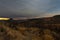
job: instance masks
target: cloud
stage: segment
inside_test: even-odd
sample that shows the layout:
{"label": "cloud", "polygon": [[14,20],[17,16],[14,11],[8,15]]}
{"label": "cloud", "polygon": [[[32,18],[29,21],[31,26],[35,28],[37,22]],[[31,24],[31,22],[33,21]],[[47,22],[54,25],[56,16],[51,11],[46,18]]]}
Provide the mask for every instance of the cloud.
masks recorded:
{"label": "cloud", "polygon": [[0,16],[2,16],[6,17],[4,16],[9,17],[31,17],[40,16],[41,17],[47,15],[52,14],[53,11],[57,11],[60,10],[59,7],[60,7],[59,4],[60,1],[58,0],[0,0]]}
{"label": "cloud", "polygon": [[[17,9],[12,10],[15,11],[16,11],[23,14],[29,14],[33,16],[37,15],[36,16],[46,13],[48,10],[49,8],[50,10],[51,5],[50,4],[50,0],[24,0],[26,1],[22,0],[25,1],[21,3],[22,7],[23,8]],[[21,1],[16,1],[19,3]],[[19,6],[20,6],[20,5],[19,4]]]}

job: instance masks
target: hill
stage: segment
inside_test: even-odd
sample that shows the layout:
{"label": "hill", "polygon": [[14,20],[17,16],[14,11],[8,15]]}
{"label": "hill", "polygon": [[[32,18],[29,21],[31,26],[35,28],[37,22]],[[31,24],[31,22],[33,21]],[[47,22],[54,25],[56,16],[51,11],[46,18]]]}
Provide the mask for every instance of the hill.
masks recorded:
{"label": "hill", "polygon": [[0,22],[0,40],[60,40],[60,20],[59,22],[60,18],[60,15],[57,15],[52,17],[38,18],[31,19],[23,20],[14,20],[12,21],[13,20],[4,21]]}

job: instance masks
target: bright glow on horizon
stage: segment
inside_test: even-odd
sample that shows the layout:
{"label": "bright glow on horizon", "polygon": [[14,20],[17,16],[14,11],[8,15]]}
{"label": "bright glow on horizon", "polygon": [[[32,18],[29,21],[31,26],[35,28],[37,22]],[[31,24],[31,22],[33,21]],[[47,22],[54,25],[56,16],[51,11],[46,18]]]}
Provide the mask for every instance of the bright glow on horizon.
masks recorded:
{"label": "bright glow on horizon", "polygon": [[9,20],[11,18],[0,18],[0,20]]}

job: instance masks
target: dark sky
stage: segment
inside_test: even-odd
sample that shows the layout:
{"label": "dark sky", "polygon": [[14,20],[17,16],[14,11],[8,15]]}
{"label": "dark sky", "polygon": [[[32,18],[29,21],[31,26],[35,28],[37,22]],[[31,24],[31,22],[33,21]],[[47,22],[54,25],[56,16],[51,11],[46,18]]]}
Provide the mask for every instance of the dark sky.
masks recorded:
{"label": "dark sky", "polygon": [[58,14],[60,14],[59,10],[60,12],[60,0],[0,0],[0,17],[39,17],[52,16]]}

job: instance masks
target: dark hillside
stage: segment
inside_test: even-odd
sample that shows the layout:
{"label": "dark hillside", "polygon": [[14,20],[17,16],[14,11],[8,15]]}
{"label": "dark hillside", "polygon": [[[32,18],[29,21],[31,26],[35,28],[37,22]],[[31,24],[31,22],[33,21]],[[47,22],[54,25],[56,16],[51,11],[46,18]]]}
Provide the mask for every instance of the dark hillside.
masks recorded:
{"label": "dark hillside", "polygon": [[56,15],[56,16],[44,18],[37,18],[25,20],[14,20],[2,21],[4,20],[0,21],[0,40],[60,40],[60,15]]}

